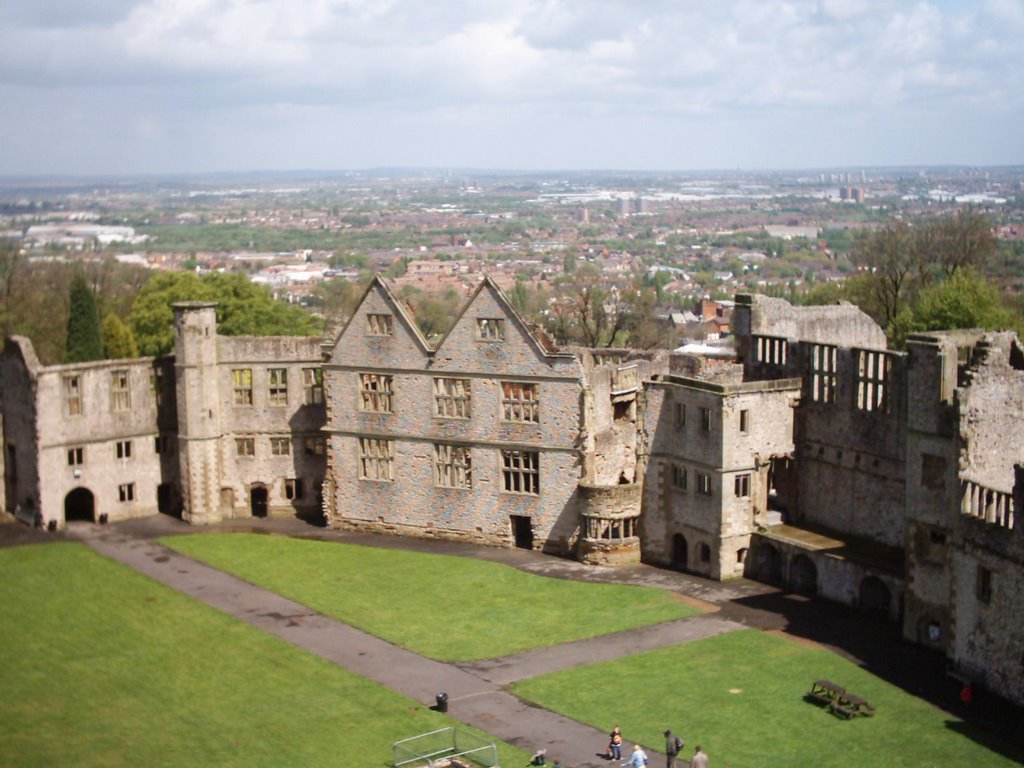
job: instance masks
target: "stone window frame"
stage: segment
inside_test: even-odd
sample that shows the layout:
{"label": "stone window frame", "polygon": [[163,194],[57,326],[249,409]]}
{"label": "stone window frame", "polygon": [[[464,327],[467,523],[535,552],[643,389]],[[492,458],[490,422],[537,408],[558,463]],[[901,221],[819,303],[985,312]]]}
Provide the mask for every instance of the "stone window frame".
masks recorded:
{"label": "stone window frame", "polygon": [[366,313],[366,335],[380,337],[394,337],[394,316],[389,313]]}
{"label": "stone window frame", "polygon": [[751,474],[749,473],[739,473],[734,478],[734,495],[738,498],[750,498]]}
{"label": "stone window frame", "polygon": [[393,392],[394,375],[371,372],[361,372],[357,374],[359,386],[359,410],[366,413],[390,414],[394,412],[393,407]]}
{"label": "stone window frame", "polygon": [[291,455],[291,437],[274,436],[269,437],[270,442],[271,456],[287,456]]}
{"label": "stone window frame", "polygon": [[359,437],[357,443],[359,466],[359,479],[371,482],[394,482],[394,440],[386,438],[379,438]]}
{"label": "stone window frame", "polygon": [[505,318],[495,317],[476,317],[476,338],[478,341],[491,342],[503,342],[506,338],[506,322]]}
{"label": "stone window frame", "polygon": [[326,443],[324,437],[320,435],[306,435],[303,441],[305,455],[324,456],[326,452]]}
{"label": "stone window frame", "polygon": [[980,564],[977,565],[976,578],[976,596],[978,601],[983,604],[987,605],[991,604],[993,593],[993,570]]}
{"label": "stone window frame", "polygon": [[837,371],[838,347],[832,345],[811,343],[810,348],[809,364],[810,368],[810,393],[812,402],[834,403],[836,398],[837,382]]}
{"label": "stone window frame", "polygon": [[679,491],[688,491],[688,471],[686,467],[682,465],[673,462],[670,466],[670,484],[673,489]]}
{"label": "stone window frame", "polygon": [[233,405],[237,407],[248,407],[253,405],[252,368],[237,368],[232,370]]}
{"label": "stone window frame", "polygon": [[787,364],[789,355],[788,338],[754,334],[751,337],[754,354],[754,361],[758,363],[782,366]]}
{"label": "stone window frame", "polygon": [[302,499],[304,496],[304,490],[303,483],[301,478],[284,478],[284,495],[286,500],[293,501]]}
{"label": "stone window frame", "polygon": [[110,408],[111,412],[123,412],[130,411],[132,407],[131,397],[130,376],[130,371],[127,369],[118,369],[110,371]]}
{"label": "stone window frame", "polygon": [[468,490],[472,489],[472,464],[471,447],[444,443],[434,443],[434,485],[439,488],[462,489]]}
{"label": "stone window frame", "polygon": [[540,496],[540,452],[535,450],[507,449],[502,449],[499,454],[502,481],[501,492],[505,494],[536,496]]}
{"label": "stone window frame", "polygon": [[68,448],[67,452],[68,466],[75,467],[84,465],[84,446],[76,446]]}
{"label": "stone window frame", "polygon": [[235,437],[236,457],[243,458],[255,458],[255,437],[248,436],[248,437]]}
{"label": "stone window frame", "polygon": [[684,431],[686,424],[686,403],[676,402],[674,410],[674,425],[675,431],[680,432]]}
{"label": "stone window frame", "polygon": [[705,433],[710,433],[712,430],[712,415],[711,408],[705,407],[700,407],[700,414],[701,422],[700,420],[701,431]]}
{"label": "stone window frame", "polygon": [[165,455],[171,453],[172,439],[173,436],[169,434],[159,434],[154,437],[154,453],[157,455]]}
{"label": "stone window frame", "polygon": [[115,441],[115,458],[119,460],[127,460],[132,458],[132,441],[130,440]]}
{"label": "stone window frame", "polygon": [[288,369],[284,367],[267,368],[267,388],[268,398],[267,402],[268,406],[288,406],[288,384],[287,377]]}
{"label": "stone window frame", "polygon": [[62,376],[62,390],[64,406],[64,415],[71,417],[76,417],[84,414],[84,399],[82,389],[82,375],[79,373],[70,373]]}
{"label": "stone window frame", "polygon": [[320,368],[303,368],[303,380],[304,404],[311,405],[318,405],[323,403],[323,370]]}
{"label": "stone window frame", "polygon": [[713,493],[711,478],[710,473],[696,472],[696,491],[701,495],[711,497]]}
{"label": "stone window frame", "polygon": [[884,351],[857,349],[856,386],[856,408],[862,411],[884,413],[889,413],[891,409],[890,385],[891,363],[890,354]]}
{"label": "stone window frame", "polygon": [[748,434],[750,430],[750,413],[749,409],[741,409],[739,412],[739,432],[742,434]]}
{"label": "stone window frame", "polygon": [[433,402],[433,413],[435,418],[458,419],[471,419],[471,399],[472,391],[471,384],[472,380],[468,378],[452,377],[434,377],[432,382]]}
{"label": "stone window frame", "polygon": [[131,502],[135,500],[135,483],[133,482],[119,484],[118,489],[119,497],[119,501],[123,503]]}
{"label": "stone window frame", "polygon": [[156,366],[150,372],[149,380],[150,388],[152,394],[155,408],[163,405],[164,397],[163,391],[164,377],[164,372],[162,367]]}
{"label": "stone window frame", "polygon": [[501,408],[500,414],[502,422],[539,424],[540,388],[540,383],[536,382],[512,381],[500,380],[499,385],[500,400]]}

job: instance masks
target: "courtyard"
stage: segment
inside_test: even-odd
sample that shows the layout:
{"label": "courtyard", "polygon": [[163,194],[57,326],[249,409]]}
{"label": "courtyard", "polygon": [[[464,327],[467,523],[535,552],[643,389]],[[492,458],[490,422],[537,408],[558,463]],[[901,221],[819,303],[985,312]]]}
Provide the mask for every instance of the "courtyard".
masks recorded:
{"label": "courtyard", "polygon": [[[76,526],[67,537],[90,545],[42,537],[45,544],[0,549],[0,572],[5,582],[2,639],[8,712],[0,729],[0,762],[12,765],[334,765],[343,754],[377,766],[389,765],[392,741],[461,722],[497,741],[502,765],[522,767],[539,747],[566,766],[599,763],[606,731],[618,722],[627,738],[656,753],[666,726],[687,740],[686,757],[700,742],[717,766],[874,763],[890,765],[1018,765],[1021,752],[937,704],[940,684],[911,693],[913,681],[878,666],[884,656],[907,668],[897,643],[871,657],[870,648],[885,642],[885,627],[863,619],[863,655],[855,641],[836,647],[802,636],[808,604],[746,583],[730,587],[650,568],[596,569],[527,552],[339,534],[283,520],[221,527],[215,534],[162,518],[103,527]],[[877,705],[877,716],[844,721],[802,699],[812,680],[823,676],[840,681]],[[451,697],[448,716],[427,708],[441,690]],[[855,617],[837,611],[832,630],[842,637]],[[37,540],[18,528],[10,532],[21,543]],[[922,680],[931,678],[926,658]]]}

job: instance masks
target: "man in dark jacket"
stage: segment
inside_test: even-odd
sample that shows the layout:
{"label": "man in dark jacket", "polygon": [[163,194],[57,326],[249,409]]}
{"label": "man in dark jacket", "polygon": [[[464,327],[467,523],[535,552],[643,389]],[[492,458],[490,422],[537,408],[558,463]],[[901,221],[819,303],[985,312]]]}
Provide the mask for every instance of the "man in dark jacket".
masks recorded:
{"label": "man in dark jacket", "polygon": [[683,741],[672,734],[671,730],[664,730],[665,741],[666,768],[675,768],[675,757],[679,754],[683,747]]}

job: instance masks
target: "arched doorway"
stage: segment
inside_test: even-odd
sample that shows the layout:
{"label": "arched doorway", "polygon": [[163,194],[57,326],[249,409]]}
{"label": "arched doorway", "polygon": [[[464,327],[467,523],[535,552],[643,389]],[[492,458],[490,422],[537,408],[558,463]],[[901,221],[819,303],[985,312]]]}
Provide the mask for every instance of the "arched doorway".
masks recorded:
{"label": "arched doorway", "polygon": [[859,603],[861,608],[869,612],[887,615],[889,611],[891,596],[890,590],[882,580],[873,576],[867,576],[861,581],[859,589]]}
{"label": "arched doorway", "polygon": [[753,578],[771,585],[780,586],[782,581],[782,565],[781,556],[778,550],[770,544],[761,543],[755,549],[753,568]]}
{"label": "arched doorway", "polygon": [[672,544],[672,567],[682,570],[688,569],[688,543],[685,537],[680,533],[673,535]]}
{"label": "arched doorway", "polygon": [[65,522],[76,521],[82,521],[95,522],[95,508],[94,495],[86,488],[76,488],[69,492],[65,498],[64,507],[64,516]]}
{"label": "arched doorway", "polygon": [[816,567],[809,557],[799,553],[791,560],[789,572],[789,587],[791,591],[799,594],[812,596],[817,594],[817,572]]}
{"label": "arched doorway", "polygon": [[268,511],[268,493],[267,489],[264,485],[260,484],[251,486],[250,495],[251,512],[253,517],[263,518],[267,517]]}

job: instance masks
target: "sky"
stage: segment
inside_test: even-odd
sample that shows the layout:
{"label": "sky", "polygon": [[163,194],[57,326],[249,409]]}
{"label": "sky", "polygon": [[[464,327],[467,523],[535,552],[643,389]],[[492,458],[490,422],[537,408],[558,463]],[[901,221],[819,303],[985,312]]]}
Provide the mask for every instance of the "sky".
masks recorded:
{"label": "sky", "polygon": [[884,166],[1024,164],[1024,0],[338,0],[1,0],[0,13],[0,175],[118,175],[392,167],[531,170],[657,170],[851,168]]}

